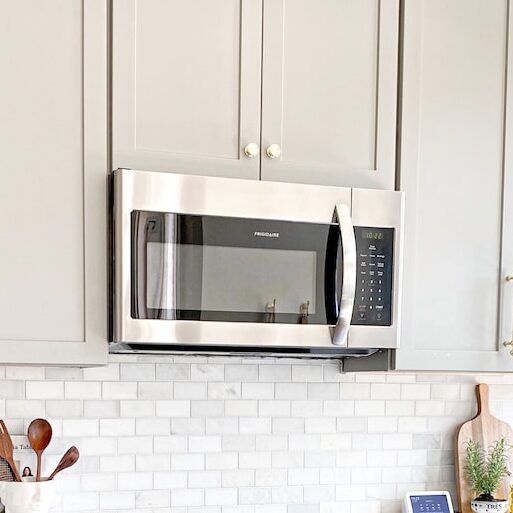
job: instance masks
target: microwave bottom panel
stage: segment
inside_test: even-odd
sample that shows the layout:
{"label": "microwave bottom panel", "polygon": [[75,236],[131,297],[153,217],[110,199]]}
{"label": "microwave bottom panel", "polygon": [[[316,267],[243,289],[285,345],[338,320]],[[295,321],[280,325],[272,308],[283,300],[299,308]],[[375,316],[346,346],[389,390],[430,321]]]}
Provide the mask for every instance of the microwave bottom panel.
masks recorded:
{"label": "microwave bottom panel", "polygon": [[233,346],[199,345],[161,344],[137,343],[133,344],[125,343],[110,343],[110,354],[139,354],[143,355],[162,354],[184,355],[184,354],[220,356],[226,355],[235,356],[274,357],[305,358],[325,359],[358,358],[368,357],[380,351],[379,349],[360,349],[338,348],[334,346],[330,348],[316,347],[295,347],[273,346],[269,347],[255,346]]}

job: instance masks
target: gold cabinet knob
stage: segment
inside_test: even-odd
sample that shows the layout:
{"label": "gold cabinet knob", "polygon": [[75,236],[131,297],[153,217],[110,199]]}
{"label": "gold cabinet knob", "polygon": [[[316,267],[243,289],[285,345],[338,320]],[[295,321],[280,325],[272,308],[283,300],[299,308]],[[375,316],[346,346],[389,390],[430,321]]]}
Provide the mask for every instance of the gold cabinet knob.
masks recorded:
{"label": "gold cabinet knob", "polygon": [[504,347],[508,347],[512,350],[510,350],[510,353],[513,357],[513,339],[509,341],[506,341],[503,343]]}
{"label": "gold cabinet knob", "polygon": [[255,143],[250,143],[245,146],[244,151],[245,155],[249,158],[253,158],[259,155],[259,145]]}
{"label": "gold cabinet knob", "polygon": [[281,149],[279,145],[277,144],[272,144],[266,149],[266,153],[269,158],[272,159],[278,158],[281,154]]}
{"label": "gold cabinet knob", "polygon": [[513,281],[513,275],[507,275],[505,278],[506,281],[508,282]]}

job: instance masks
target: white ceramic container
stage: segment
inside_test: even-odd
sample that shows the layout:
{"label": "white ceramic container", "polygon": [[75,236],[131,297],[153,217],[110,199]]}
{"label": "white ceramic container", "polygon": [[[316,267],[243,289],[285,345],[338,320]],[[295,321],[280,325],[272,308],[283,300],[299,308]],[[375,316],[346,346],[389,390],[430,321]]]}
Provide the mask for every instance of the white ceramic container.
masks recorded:
{"label": "white ceramic container", "polygon": [[484,501],[472,500],[471,503],[471,508],[474,513],[504,513],[508,511],[509,501],[505,500],[495,501]]}
{"label": "white ceramic container", "polygon": [[23,482],[0,482],[0,498],[5,507],[5,513],[47,513],[52,504],[55,493],[55,481],[50,481],[44,480],[40,482],[35,482],[35,477],[23,478]]}

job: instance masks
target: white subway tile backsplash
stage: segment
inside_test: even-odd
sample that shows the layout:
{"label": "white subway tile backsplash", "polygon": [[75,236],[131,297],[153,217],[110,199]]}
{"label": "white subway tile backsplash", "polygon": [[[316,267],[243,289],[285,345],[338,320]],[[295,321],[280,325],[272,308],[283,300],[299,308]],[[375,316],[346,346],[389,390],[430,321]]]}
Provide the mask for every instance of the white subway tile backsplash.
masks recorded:
{"label": "white subway tile backsplash", "polygon": [[272,499],[272,489],[268,487],[252,487],[248,488],[240,488],[239,493],[239,504],[269,504]]}
{"label": "white subway tile backsplash", "polygon": [[225,377],[226,381],[231,382],[253,382],[258,381],[258,365],[246,364],[229,364],[225,366]]}
{"label": "white subway tile backsplash", "polygon": [[193,488],[206,488],[221,487],[222,483],[222,473],[219,471],[192,471],[188,473],[188,487]]}
{"label": "white subway tile backsplash", "polygon": [[232,505],[237,504],[238,500],[238,488],[221,488],[217,489],[205,489],[205,505]]}
{"label": "white subway tile backsplash", "polygon": [[244,417],[239,419],[239,430],[241,434],[258,434],[271,433],[271,417]]}
{"label": "white subway tile backsplash", "polygon": [[263,382],[270,382],[274,383],[276,382],[291,381],[292,374],[292,370],[290,365],[277,364],[267,364],[259,365],[259,380]]}
{"label": "white subway tile backsplash", "polygon": [[196,383],[192,382],[175,382],[174,385],[174,398],[177,399],[197,399],[195,400],[207,399],[207,383],[203,383],[199,382]]}
{"label": "white subway tile backsplash", "polygon": [[339,385],[340,389],[340,398],[343,399],[353,400],[362,399],[370,399],[370,384],[362,383],[342,383]]}
{"label": "white subway tile backsplash", "polygon": [[146,472],[150,471],[155,472],[166,471],[170,470],[171,464],[171,460],[169,455],[165,454],[159,454],[143,455],[141,454],[136,456],[136,472]]}
{"label": "white subway tile backsplash", "polygon": [[205,418],[171,418],[171,434],[198,434],[205,434]]}
{"label": "white subway tile backsplash", "polygon": [[190,401],[186,400],[157,400],[155,404],[155,409],[157,417],[189,417],[191,413],[191,408]]}
{"label": "white subway tile backsplash", "polygon": [[201,401],[191,401],[191,417],[220,417],[224,415],[225,403],[220,400],[205,400]]}
{"label": "white subway tile backsplash", "polygon": [[100,436],[114,436],[118,437],[135,435],[135,419],[131,418],[132,419],[100,419],[99,424],[100,432]]}
{"label": "white subway tile backsplash", "polygon": [[104,400],[92,401],[87,400],[83,401],[83,405],[84,417],[101,418],[111,418],[119,416],[120,410],[119,401],[108,400]]}
{"label": "white subway tile backsplash", "polygon": [[258,403],[258,415],[263,416],[289,416],[291,413],[291,402],[288,400],[260,400]]}
{"label": "white subway tile backsplash", "polygon": [[[110,365],[99,369],[8,367],[0,369],[0,411],[13,435],[25,431],[32,417],[47,417],[52,421],[55,436],[46,456],[46,467],[53,468],[63,451],[75,442],[82,454],[77,466],[60,480],[61,495],[51,513],[82,511],[129,513],[346,513],[398,513],[404,490],[438,487],[454,490],[453,437],[456,427],[475,413],[474,384],[489,377],[467,376],[398,374],[340,374],[338,362],[289,359],[174,356],[157,357],[113,354]],[[493,414],[505,417],[513,406],[513,377],[490,377]]]}
{"label": "white subway tile backsplash", "polygon": [[272,432],[277,434],[282,433],[304,433],[305,429],[305,419],[301,418],[272,418]]}
{"label": "white subway tile backsplash", "polygon": [[239,429],[239,419],[236,417],[215,417],[211,418],[206,418],[205,425],[205,430],[206,434],[234,434],[238,433]]}
{"label": "white subway tile backsplash", "polygon": [[189,364],[183,363],[156,363],[156,380],[161,381],[174,381],[189,380],[191,373],[191,368]]}
{"label": "white subway tile backsplash", "polygon": [[133,382],[102,382],[102,399],[137,399],[137,383]]}
{"label": "white subway tile backsplash", "polygon": [[20,399],[24,399],[26,386],[24,381],[7,381],[3,380],[0,389],[0,399],[14,399],[12,400]]}
{"label": "white subway tile backsplash", "polygon": [[275,383],[275,398],[281,400],[296,400],[307,399],[307,383]]}
{"label": "white subway tile backsplash", "polygon": [[316,365],[292,365],[292,380],[294,381],[317,382],[323,382],[323,372],[322,366]]}
{"label": "white subway tile backsplash", "polygon": [[355,415],[368,417],[369,416],[385,416],[385,407],[386,403],[382,400],[369,400],[365,401],[361,400],[357,400],[355,403]]}
{"label": "white subway tile backsplash", "polygon": [[209,399],[237,399],[241,398],[241,383],[217,383],[213,383],[209,383],[207,391]]}
{"label": "white subway tile backsplash", "polygon": [[210,382],[215,381],[224,381],[224,365],[210,363],[206,364],[197,364],[193,363],[191,366],[191,380],[196,381],[206,381]]}
{"label": "white subway tile backsplash", "polygon": [[242,398],[247,399],[275,399],[275,387],[274,383],[242,383]]}
{"label": "white subway tile backsplash", "polygon": [[68,418],[83,417],[83,405],[82,401],[68,400],[46,400],[46,414],[48,417],[59,418]]}
{"label": "white subway tile backsplash", "polygon": [[201,506],[204,502],[204,491],[200,489],[178,489],[171,491],[171,506],[184,506],[188,507],[193,506]]}
{"label": "white subway tile backsplash", "polygon": [[132,381],[140,382],[143,381],[155,381],[156,368],[154,364],[148,363],[120,363],[120,379],[125,382]]}
{"label": "white subway tile backsplash", "polygon": [[26,399],[64,399],[64,383],[61,381],[28,381],[26,384]]}
{"label": "white subway tile backsplash", "polygon": [[317,417],[319,418],[311,417],[307,417],[305,420],[305,433],[334,433],[337,431],[336,418],[331,418]]}
{"label": "white subway tile backsplash", "polygon": [[100,471],[103,473],[114,472],[118,473],[125,472],[135,472],[135,455],[125,455],[117,456],[104,456],[100,457]]}
{"label": "white subway tile backsplash", "polygon": [[202,454],[171,454],[171,470],[203,470],[205,467],[205,456]]}
{"label": "white subway tile backsplash", "polygon": [[430,398],[430,384],[425,384],[418,383],[414,384],[406,384],[402,385],[401,390],[401,398],[407,400],[425,400]]}
{"label": "white subway tile backsplash", "polygon": [[[224,487],[246,487],[255,485],[255,471],[251,470],[225,470],[221,473],[222,481],[221,485]],[[261,472],[273,472],[273,469],[266,469]],[[256,483],[261,487],[262,483]],[[257,476],[259,471],[257,470]]]}
{"label": "white subway tile backsplash", "polygon": [[[7,418],[14,419],[18,419],[44,417],[45,415],[45,400],[8,400],[5,401],[5,413]],[[15,428],[14,432],[24,432],[24,429]],[[8,430],[13,431],[13,426],[8,422]]]}
{"label": "white subway tile backsplash", "polygon": [[158,472],[154,474],[154,489],[162,489],[173,490],[181,488],[186,488],[188,480],[188,473],[184,471],[176,471],[172,472]]}
{"label": "white subway tile backsplash", "polygon": [[170,382],[141,382],[138,386],[138,398],[145,400],[152,399],[150,400],[161,399],[173,399],[173,384]]}
{"label": "white subway tile backsplash", "polygon": [[257,416],[258,408],[258,402],[255,400],[246,400],[227,400],[225,403],[225,412],[226,416],[246,417],[247,416]]}
{"label": "white subway tile backsplash", "polygon": [[107,492],[103,493],[100,493],[100,508],[103,510],[127,510],[135,508],[135,493],[131,492]]}
{"label": "white subway tile backsplash", "polygon": [[239,468],[244,469],[250,469],[267,468],[271,467],[271,452],[239,452]]}
{"label": "white subway tile backsplash", "polygon": [[170,434],[170,419],[156,418],[136,418],[136,435],[165,435]]}
{"label": "white subway tile backsplash", "polygon": [[340,393],[340,388],[337,384],[323,383],[308,383],[308,399],[329,399],[334,400],[339,399]]}
{"label": "white subway tile backsplash", "polygon": [[154,439],[149,436],[144,437],[142,436],[130,436],[128,437],[123,437],[119,438],[118,443],[118,450],[119,454],[149,454],[153,453],[154,449]]}
{"label": "white subway tile backsplash", "polygon": [[9,366],[5,368],[4,367],[3,371],[6,380],[41,380],[45,378],[45,368],[39,367],[21,366],[23,367],[13,366]]}
{"label": "white subway tile backsplash", "polygon": [[145,401],[141,400],[137,401],[126,401],[124,400],[120,402],[120,416],[123,417],[133,418],[138,417],[153,417],[155,413],[155,406],[153,401]]}

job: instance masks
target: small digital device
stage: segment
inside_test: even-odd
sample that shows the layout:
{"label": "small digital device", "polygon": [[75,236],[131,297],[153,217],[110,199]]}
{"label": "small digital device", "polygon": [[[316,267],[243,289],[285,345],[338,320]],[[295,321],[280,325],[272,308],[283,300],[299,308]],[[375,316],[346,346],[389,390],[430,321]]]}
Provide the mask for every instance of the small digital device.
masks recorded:
{"label": "small digital device", "polygon": [[403,503],[402,513],[454,513],[450,496],[449,491],[420,491],[418,492],[410,492],[406,493]]}

